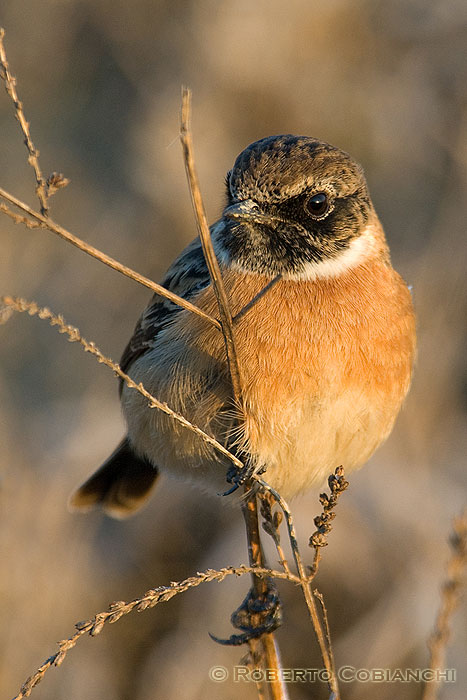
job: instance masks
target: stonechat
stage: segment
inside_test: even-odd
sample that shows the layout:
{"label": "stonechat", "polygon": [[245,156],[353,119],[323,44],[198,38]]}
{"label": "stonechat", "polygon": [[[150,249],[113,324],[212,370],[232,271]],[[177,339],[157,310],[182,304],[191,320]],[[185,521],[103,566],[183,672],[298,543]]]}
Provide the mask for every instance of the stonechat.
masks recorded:
{"label": "stonechat", "polygon": [[[210,229],[235,322],[234,331],[243,391],[243,412],[233,405],[223,338],[216,326],[156,295],[145,309],[122,356],[121,367],[152,394],[223,443],[233,447],[257,472],[265,470],[265,480],[287,499],[321,483],[341,464],[347,474],[364,464],[390,432],[410,384],[415,350],[415,321],[409,289],[391,264],[383,229],[371,201],[362,168],[346,152],[311,137],[281,135],[258,140],[240,153],[226,179],[227,201],[221,218]],[[119,392],[129,432],[111,456],[71,497],[71,506],[85,510],[99,505],[112,516],[125,517],[145,502],[161,470],[200,484],[206,489],[222,493],[230,463],[197,436],[161,412],[149,408],[143,396],[123,384]],[[163,285],[213,316],[217,315],[216,300],[198,238],[181,253],[166,274]],[[248,304],[272,280],[276,282],[248,309]]]}

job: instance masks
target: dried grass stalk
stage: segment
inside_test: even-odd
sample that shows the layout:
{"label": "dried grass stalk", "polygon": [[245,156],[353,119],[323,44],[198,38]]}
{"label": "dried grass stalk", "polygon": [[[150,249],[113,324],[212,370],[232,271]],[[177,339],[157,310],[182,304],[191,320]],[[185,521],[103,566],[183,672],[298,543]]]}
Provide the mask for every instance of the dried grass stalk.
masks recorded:
{"label": "dried grass stalk", "polygon": [[140,612],[169,601],[175,596],[185,592],[202,584],[214,581],[221,582],[230,576],[241,576],[252,572],[261,577],[272,577],[297,582],[297,577],[285,573],[265,568],[256,570],[246,566],[226,567],[219,570],[210,569],[179,582],[173,582],[168,586],[163,586],[147,591],[144,595],[129,602],[119,601],[111,603],[106,611],[97,613],[90,619],[78,622],[75,625],[77,631],[67,639],[58,642],[58,651],[53,654],[23,683],[19,692],[13,700],[19,700],[29,696],[34,688],[43,678],[46,672],[53,666],[59,666],[64,660],[68,651],[75,646],[80,637],[86,634],[94,637],[99,634],[107,623],[111,624],[116,622],[126,615],[134,611]]}
{"label": "dried grass stalk", "polygon": [[47,308],[38,306],[36,302],[7,296],[2,296],[0,301],[4,306],[18,312],[27,312],[31,317],[36,315],[41,319],[47,320],[52,326],[57,326],[60,333],[67,334],[69,342],[77,342],[88,352],[95,356],[98,361],[111,369],[131,388],[137,391],[147,399],[149,406],[162,411],[188,429],[197,434],[200,438],[219,452],[239,468],[243,466],[242,462],[226,449],[222,444],[190,422],[182,415],[176,412],[165,403],[160,401],[149,393],[142,384],[134,382],[131,377],[121,370],[120,366],[102,353],[95,343],[88,341],[81,336],[79,329],[66,323],[63,317],[55,314]]}
{"label": "dried grass stalk", "polygon": [[28,162],[34,170],[36,181],[36,192],[41,208],[41,213],[45,218],[48,214],[48,197],[47,184],[41,169],[38,158],[40,153],[35,147],[30,134],[29,125],[25,117],[22,103],[19,99],[16,89],[16,78],[11,74],[7,58],[3,40],[5,35],[5,30],[0,27],[0,77],[4,82],[6,90],[14,105],[16,117],[19,123],[24,136],[24,142],[28,151]]}
{"label": "dried grass stalk", "polygon": [[[442,587],[440,607],[436,618],[434,630],[428,641],[428,646],[430,654],[429,667],[434,672],[445,669],[447,645],[450,637],[451,618],[459,603],[461,592],[465,584],[465,572],[467,564],[467,508],[461,515],[454,519],[450,542],[452,550],[452,554],[447,566],[447,578]],[[425,684],[422,700],[434,700],[438,698],[441,685],[441,680],[435,680]]]}

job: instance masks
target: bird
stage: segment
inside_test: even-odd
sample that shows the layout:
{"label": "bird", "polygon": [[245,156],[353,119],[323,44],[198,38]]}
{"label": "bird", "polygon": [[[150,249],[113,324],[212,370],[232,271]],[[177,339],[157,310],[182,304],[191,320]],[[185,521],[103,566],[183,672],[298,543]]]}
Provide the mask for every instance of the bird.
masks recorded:
{"label": "bird", "polygon": [[[206,320],[156,294],[144,310],[119,364],[138,384],[240,456],[250,474],[264,474],[264,479],[287,500],[320,485],[340,465],[347,475],[364,464],[389,435],[410,386],[416,350],[416,330],[412,296],[406,284],[392,266],[384,231],[372,202],[362,167],[346,152],[316,138],[286,134],[263,138],[243,149],[226,177],[226,201],[221,217],[209,229],[234,321],[233,330],[242,389],[242,406],[234,401],[222,333]],[[113,517],[124,518],[139,509],[147,500],[162,472],[216,494],[224,492],[230,463],[226,457],[170,417],[148,405],[147,399],[120,381],[120,397],[128,433],[103,465],[71,495],[70,507],[86,511],[98,506]],[[216,297],[198,237],[185,248],[166,273],[162,285],[214,317],[218,315]]]}

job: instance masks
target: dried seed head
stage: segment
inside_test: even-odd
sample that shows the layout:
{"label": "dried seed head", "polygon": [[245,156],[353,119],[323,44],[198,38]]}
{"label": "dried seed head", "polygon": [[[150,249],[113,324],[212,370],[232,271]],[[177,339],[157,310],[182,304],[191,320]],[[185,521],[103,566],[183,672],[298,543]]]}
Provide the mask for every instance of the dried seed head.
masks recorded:
{"label": "dried seed head", "polygon": [[56,667],[60,666],[66,656],[67,650],[63,649],[61,649],[57,654],[54,660],[54,664]]}
{"label": "dried seed head", "polygon": [[56,193],[56,191],[65,187],[69,184],[70,180],[64,177],[62,173],[54,172],[49,175],[46,182],[47,188],[47,195],[51,196]]}
{"label": "dried seed head", "polygon": [[79,631],[83,631],[92,626],[92,623],[88,620],[86,621],[80,621],[76,623],[75,624],[75,628]]}
{"label": "dried seed head", "polygon": [[327,543],[325,535],[319,532],[315,532],[310,538],[309,543],[310,546],[315,548],[327,546],[328,542]]}
{"label": "dried seed head", "polygon": [[105,623],[105,619],[98,619],[94,624],[91,629],[89,633],[92,636],[96,636],[101,632],[103,628]]}

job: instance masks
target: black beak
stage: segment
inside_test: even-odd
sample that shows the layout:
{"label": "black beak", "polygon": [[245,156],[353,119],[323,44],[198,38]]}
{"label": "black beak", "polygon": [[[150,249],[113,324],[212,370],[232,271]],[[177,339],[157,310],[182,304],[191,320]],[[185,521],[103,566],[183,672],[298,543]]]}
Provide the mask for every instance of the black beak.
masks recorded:
{"label": "black beak", "polygon": [[272,216],[264,213],[256,202],[250,199],[247,199],[233,204],[225,208],[223,213],[224,217],[234,220],[271,225],[276,219]]}

